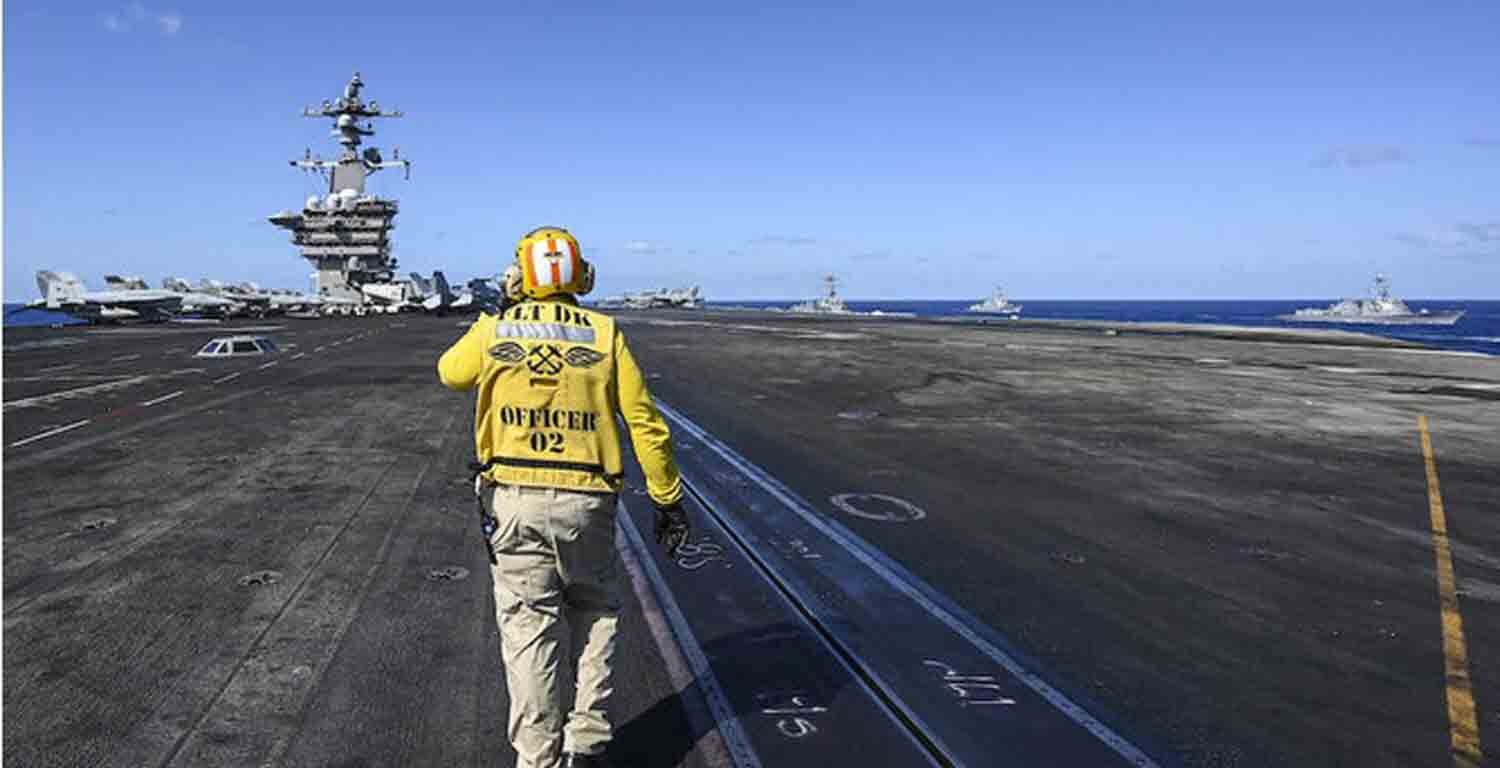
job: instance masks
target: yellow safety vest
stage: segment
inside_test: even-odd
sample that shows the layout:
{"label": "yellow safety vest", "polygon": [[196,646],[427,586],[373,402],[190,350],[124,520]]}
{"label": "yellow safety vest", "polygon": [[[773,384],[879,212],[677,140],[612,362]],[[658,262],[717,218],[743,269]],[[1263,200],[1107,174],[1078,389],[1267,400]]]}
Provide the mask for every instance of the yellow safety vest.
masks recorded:
{"label": "yellow safety vest", "polygon": [[475,407],[475,447],[478,460],[489,465],[485,475],[496,483],[588,491],[619,492],[622,478],[620,439],[616,413],[624,418],[652,500],[663,505],[676,503],[682,495],[680,475],[674,461],[669,429],[655,405],[638,368],[612,318],[578,306],[568,296],[551,300],[525,301],[498,315],[482,314],[464,335],[442,355],[437,368],[443,385],[462,392],[477,388]]}

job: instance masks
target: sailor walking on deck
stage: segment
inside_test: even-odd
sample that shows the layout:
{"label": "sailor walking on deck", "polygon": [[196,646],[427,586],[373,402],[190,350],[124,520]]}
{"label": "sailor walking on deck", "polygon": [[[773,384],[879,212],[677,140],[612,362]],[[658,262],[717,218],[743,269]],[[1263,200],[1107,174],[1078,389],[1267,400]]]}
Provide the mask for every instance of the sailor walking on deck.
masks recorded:
{"label": "sailor walking on deck", "polygon": [[[623,481],[618,415],[624,419],[655,506],[657,540],[672,553],[686,540],[690,529],[681,505],[682,490],[668,429],[624,340],[610,317],[579,307],[575,298],[592,290],[595,274],[574,237],[563,228],[543,227],[524,235],[516,250],[516,270],[508,271],[505,289],[518,302],[498,315],[482,315],[438,362],[439,379],[452,390],[475,390],[475,445],[481,473],[475,484],[485,513],[502,658],[510,697],[509,737],[518,755],[517,768],[604,766],[611,728],[607,706],[611,695],[620,596],[618,559],[614,541],[616,500]],[[564,703],[559,664],[564,657],[572,667],[575,690],[572,702]]]}

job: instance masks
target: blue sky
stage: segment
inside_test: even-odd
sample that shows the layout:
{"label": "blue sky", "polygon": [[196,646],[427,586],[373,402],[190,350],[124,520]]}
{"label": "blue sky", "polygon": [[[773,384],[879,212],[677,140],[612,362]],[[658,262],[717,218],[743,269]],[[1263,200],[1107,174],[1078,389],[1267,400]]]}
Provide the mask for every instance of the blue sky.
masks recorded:
{"label": "blue sky", "polygon": [[8,301],[34,297],[37,268],[70,269],[98,288],[105,273],[257,280],[271,286],[306,287],[308,268],[265,215],[299,205],[320,183],[286,165],[306,148],[333,155],[327,122],[299,117],[300,108],[337,95],[353,70],[362,71],[369,96],[408,115],[380,123],[374,144],[415,161],[411,181],[385,171],[373,187],[402,201],[396,239],[402,271],[444,268],[451,277],[498,272],[522,231],[547,222],[570,227],[598,268],[600,293],[699,282],[711,299],[810,296],[824,272],[838,273],[849,297],[968,298],[999,284],[1018,298],[1297,298],[1359,293],[1375,270],[1392,272],[1398,293],[1413,298],[1500,298],[1500,7],[1491,1],[1440,3],[1189,3],[912,4],[526,3],[86,2],[10,0],[4,4],[4,294]]}

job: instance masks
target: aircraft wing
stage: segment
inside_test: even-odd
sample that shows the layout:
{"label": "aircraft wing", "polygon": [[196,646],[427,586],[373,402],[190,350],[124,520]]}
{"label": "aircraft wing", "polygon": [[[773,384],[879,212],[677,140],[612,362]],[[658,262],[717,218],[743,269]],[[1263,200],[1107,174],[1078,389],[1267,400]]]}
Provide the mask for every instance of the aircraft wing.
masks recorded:
{"label": "aircraft wing", "polygon": [[171,318],[181,309],[182,299],[178,296],[169,294],[165,296],[132,296],[99,298],[91,295],[80,301],[62,303],[59,309],[67,314],[90,320],[116,320],[141,318],[156,321],[163,321]]}

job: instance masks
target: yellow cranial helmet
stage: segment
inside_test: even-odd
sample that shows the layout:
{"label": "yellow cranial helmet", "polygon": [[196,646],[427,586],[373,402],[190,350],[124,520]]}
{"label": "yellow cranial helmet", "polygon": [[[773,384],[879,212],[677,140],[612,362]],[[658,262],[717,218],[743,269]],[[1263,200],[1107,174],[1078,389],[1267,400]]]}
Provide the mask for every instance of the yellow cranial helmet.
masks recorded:
{"label": "yellow cranial helmet", "polygon": [[527,298],[538,299],[561,293],[584,295],[593,289],[594,268],[584,260],[578,240],[566,230],[559,227],[540,227],[523,236],[517,246],[516,259],[521,271],[521,291]]}

